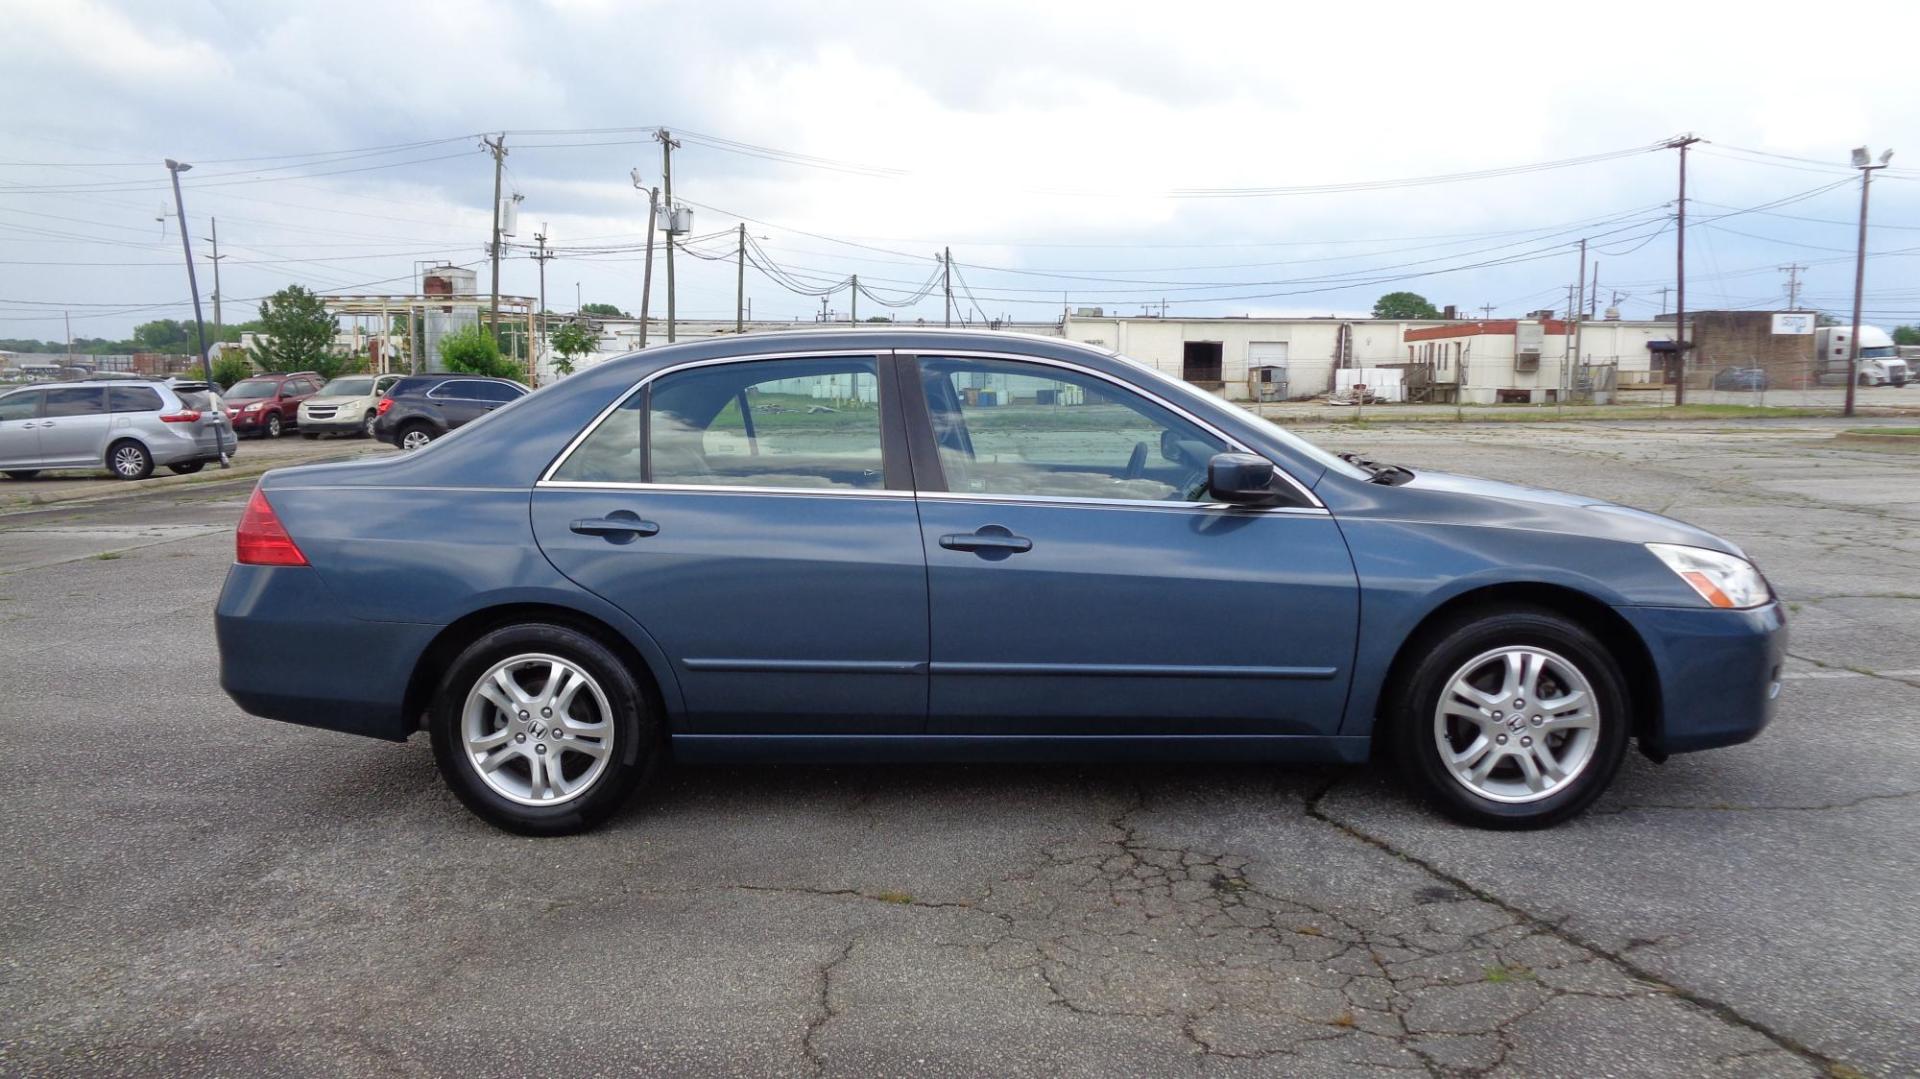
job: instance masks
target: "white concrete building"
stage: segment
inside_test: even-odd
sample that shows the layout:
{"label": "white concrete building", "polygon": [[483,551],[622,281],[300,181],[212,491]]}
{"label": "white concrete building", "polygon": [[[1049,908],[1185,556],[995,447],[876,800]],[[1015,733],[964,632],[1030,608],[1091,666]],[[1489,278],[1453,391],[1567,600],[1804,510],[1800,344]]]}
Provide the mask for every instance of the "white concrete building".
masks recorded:
{"label": "white concrete building", "polygon": [[1249,381],[1263,368],[1269,369],[1268,381],[1283,381],[1286,389],[1273,391],[1282,399],[1312,397],[1332,390],[1334,367],[1374,367],[1407,362],[1402,336],[1409,330],[1448,324],[1438,320],[1391,320],[1320,318],[1267,319],[1240,317],[1205,318],[1095,317],[1072,315],[1066,320],[1065,336],[1073,340],[1103,346],[1235,400],[1254,400],[1260,396]]}
{"label": "white concrete building", "polygon": [[1455,393],[1463,404],[1544,403],[1559,400],[1562,394],[1608,393],[1618,385],[1648,382],[1653,364],[1650,342],[1669,342],[1673,335],[1672,321],[1586,321],[1580,325],[1576,350],[1570,322],[1563,319],[1508,319],[1456,322],[1408,329],[1404,334],[1402,363],[1429,366],[1437,400],[1452,400]]}

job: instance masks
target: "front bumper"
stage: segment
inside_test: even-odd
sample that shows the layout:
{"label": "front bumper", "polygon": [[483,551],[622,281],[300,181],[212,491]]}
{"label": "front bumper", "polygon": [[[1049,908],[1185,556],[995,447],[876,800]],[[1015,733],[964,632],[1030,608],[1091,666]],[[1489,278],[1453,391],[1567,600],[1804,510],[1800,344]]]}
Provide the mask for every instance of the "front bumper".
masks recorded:
{"label": "front bumper", "polygon": [[1735,611],[1708,608],[1624,607],[1615,608],[1639,633],[1653,659],[1661,702],[1659,719],[1640,735],[1643,748],[1656,755],[1688,752],[1743,743],[1756,737],[1776,714],[1788,637],[1783,609],[1777,599],[1761,607]]}
{"label": "front bumper", "polygon": [[298,423],[298,429],[304,433],[337,434],[363,434],[366,426],[364,414],[357,414],[350,419],[333,418],[319,419],[301,416]]}
{"label": "front bumper", "polygon": [[436,626],[360,620],[346,614],[313,568],[233,565],[230,569],[216,609],[216,637],[220,653],[220,686],[246,712],[265,718],[396,741],[405,740],[414,730],[413,717],[403,715],[403,701],[415,664],[440,628]]}

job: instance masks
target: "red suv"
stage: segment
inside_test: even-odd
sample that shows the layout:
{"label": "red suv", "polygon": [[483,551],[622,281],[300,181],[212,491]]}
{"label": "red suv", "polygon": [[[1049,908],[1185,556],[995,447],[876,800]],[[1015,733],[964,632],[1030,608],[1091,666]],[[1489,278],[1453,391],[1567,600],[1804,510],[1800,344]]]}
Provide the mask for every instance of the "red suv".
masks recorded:
{"label": "red suv", "polygon": [[255,434],[277,439],[285,430],[296,427],[299,403],[318,392],[323,380],[314,372],[259,374],[236,383],[222,394],[226,407],[226,413],[236,433],[241,435]]}

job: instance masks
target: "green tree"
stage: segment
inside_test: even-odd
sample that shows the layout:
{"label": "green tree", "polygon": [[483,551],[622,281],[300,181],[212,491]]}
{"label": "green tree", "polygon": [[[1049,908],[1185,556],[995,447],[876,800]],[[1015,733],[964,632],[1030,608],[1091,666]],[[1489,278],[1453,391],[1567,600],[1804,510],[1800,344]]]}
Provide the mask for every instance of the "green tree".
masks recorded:
{"label": "green tree", "polygon": [[498,344],[485,328],[477,324],[443,335],[439,343],[439,351],[446,368],[451,371],[523,381],[523,373],[518,364],[502,355]]}
{"label": "green tree", "polygon": [[1920,325],[1902,325],[1894,327],[1892,335],[1895,345],[1912,346],[1920,345]]}
{"label": "green tree", "polygon": [[259,302],[260,337],[249,351],[252,361],[267,372],[314,370],[325,375],[327,365],[338,369],[339,359],[332,344],[338,327],[319,298],[302,286],[292,285]]}
{"label": "green tree", "polygon": [[1377,300],[1372,312],[1373,318],[1386,319],[1438,319],[1442,313],[1421,295],[1407,291],[1398,291],[1383,295]]}
{"label": "green tree", "polygon": [[553,367],[563,377],[574,372],[576,358],[597,350],[598,337],[584,322],[570,321],[551,334],[549,338],[550,347],[558,357],[553,363]]}
{"label": "green tree", "polygon": [[631,317],[628,313],[611,304],[605,303],[586,303],[581,307],[580,314],[604,317],[627,318]]}
{"label": "green tree", "polygon": [[251,376],[254,372],[253,365],[240,350],[223,350],[212,365],[212,379],[222,390],[229,388],[237,382]]}

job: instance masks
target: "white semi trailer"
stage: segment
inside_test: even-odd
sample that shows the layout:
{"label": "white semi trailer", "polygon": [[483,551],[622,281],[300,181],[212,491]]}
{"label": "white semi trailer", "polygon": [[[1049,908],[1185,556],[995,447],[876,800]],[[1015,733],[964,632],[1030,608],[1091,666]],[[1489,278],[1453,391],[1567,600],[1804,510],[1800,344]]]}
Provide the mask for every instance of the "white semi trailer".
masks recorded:
{"label": "white semi trailer", "polygon": [[[1861,325],[1859,335],[1858,384],[1862,386],[1903,386],[1909,379],[1910,370],[1907,362],[1901,358],[1891,337],[1877,326]],[[1819,327],[1814,332],[1817,369],[1820,383],[1826,385],[1844,385],[1848,379],[1853,327],[1849,325]]]}

